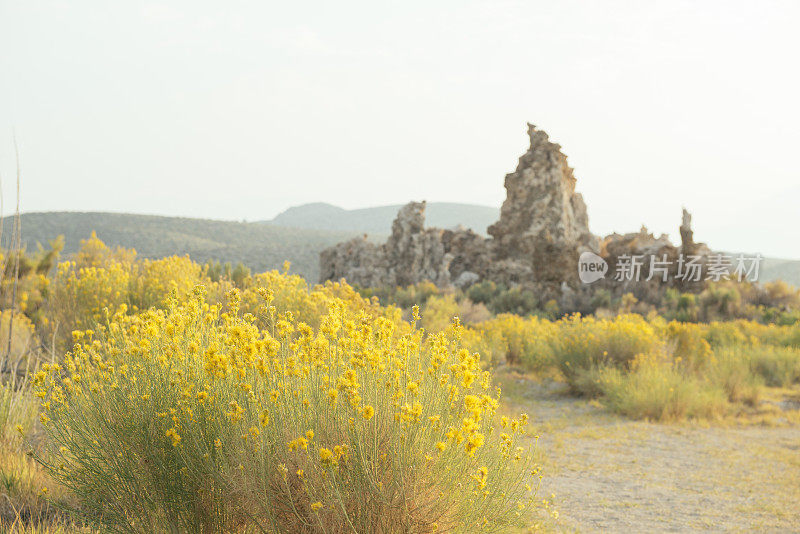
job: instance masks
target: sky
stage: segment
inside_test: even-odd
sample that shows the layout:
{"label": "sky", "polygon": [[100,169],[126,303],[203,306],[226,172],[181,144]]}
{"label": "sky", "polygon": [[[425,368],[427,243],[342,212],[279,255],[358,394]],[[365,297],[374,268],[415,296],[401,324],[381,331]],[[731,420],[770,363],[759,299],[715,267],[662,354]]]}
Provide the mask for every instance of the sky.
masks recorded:
{"label": "sky", "polygon": [[214,1],[0,0],[0,170],[7,214],[14,196],[14,138],[19,146],[23,211],[111,211],[255,221],[269,219],[292,205],[324,201],[349,209],[426,199],[500,206],[505,197],[503,179],[527,148],[526,121],[546,130],[568,156],[588,207],[591,231],[601,235],[638,230],[642,225],[677,240],[682,206],[693,212],[695,238],[718,249],[800,259],[800,159],[800,71],[798,67],[800,3],[767,1],[491,1],[316,2]]}

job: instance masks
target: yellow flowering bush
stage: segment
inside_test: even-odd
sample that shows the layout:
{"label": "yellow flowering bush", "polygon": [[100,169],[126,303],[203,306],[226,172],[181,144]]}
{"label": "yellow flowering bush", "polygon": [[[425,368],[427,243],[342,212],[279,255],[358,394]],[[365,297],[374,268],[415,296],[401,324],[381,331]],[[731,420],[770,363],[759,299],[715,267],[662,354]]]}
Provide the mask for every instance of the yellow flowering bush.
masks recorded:
{"label": "yellow flowering bush", "polygon": [[531,371],[548,374],[552,368],[558,368],[564,377],[571,381],[580,371],[608,365],[625,367],[637,354],[662,351],[665,339],[658,328],[639,315],[623,315],[610,319],[600,319],[575,315],[556,321],[533,317],[524,318],[514,314],[501,314],[474,327],[481,335],[474,341],[477,346],[496,346],[498,341],[508,363],[521,365]]}
{"label": "yellow flowering bush", "polygon": [[130,287],[128,288],[129,302],[133,307],[143,310],[162,306],[166,297],[174,290],[180,298],[186,298],[191,292],[194,286],[204,281],[201,277],[201,267],[195,263],[187,256],[174,256],[156,260],[146,260],[131,263]]}
{"label": "yellow flowering bush", "polygon": [[81,245],[78,251],[74,256],[73,260],[78,268],[97,267],[103,267],[111,263],[116,263],[129,264],[134,261],[136,254],[136,250],[119,247],[114,249],[110,248],[101,240],[97,236],[93,230],[89,238],[81,241]]}
{"label": "yellow flowering bush", "polygon": [[[499,392],[491,385],[491,374],[481,369],[479,356],[462,347],[458,322],[444,332],[425,337],[415,326],[419,318],[415,310],[412,323],[400,328],[390,319],[335,296],[327,296],[317,329],[274,306],[274,294],[264,287],[253,290],[264,300],[253,312],[242,312],[242,292],[231,290],[224,305],[209,303],[204,287],[198,286],[189,298],[179,298],[175,288],[165,307],[133,315],[118,310],[91,331],[75,331],[76,344],[61,364],[47,365],[34,378],[36,395],[41,398],[41,421],[47,434],[48,451],[39,458],[57,479],[82,499],[82,509],[112,528],[140,532],[237,532],[250,529],[272,532],[469,532],[506,530],[533,500],[531,454],[520,447],[528,416],[495,421]],[[348,292],[343,288],[329,287],[320,294]]]}
{"label": "yellow flowering bush", "polygon": [[51,298],[46,312],[47,326],[45,339],[56,338],[59,350],[65,348],[72,331],[91,328],[103,318],[106,309],[113,313],[123,307],[127,308],[130,271],[127,265],[116,261],[101,267],[80,267],[73,261],[59,263],[51,288]]}
{"label": "yellow flowering bush", "polygon": [[662,342],[652,325],[639,315],[630,314],[618,316],[612,320],[575,315],[560,321],[560,332],[555,345],[556,358],[563,373],[569,379],[582,369],[587,369],[601,365],[625,366],[639,354],[659,351]]}
{"label": "yellow flowering bush", "polygon": [[[267,316],[263,313],[266,303],[263,295],[269,295],[270,303],[280,313],[291,312],[294,318],[315,328],[318,327],[327,307],[327,296],[324,292],[310,290],[306,281],[301,276],[273,271],[258,274],[253,277],[253,286],[244,289],[241,308],[244,313],[253,313],[262,319]],[[221,294],[221,301],[225,300]],[[266,326],[262,321],[261,326]]]}
{"label": "yellow flowering bush", "polygon": [[499,342],[505,354],[505,359],[510,363],[519,364],[529,370],[543,372],[555,365],[555,347],[560,334],[559,327],[560,323],[534,317],[526,318],[511,314],[503,314],[475,326],[480,335],[478,342],[491,344]]}
{"label": "yellow flowering bush", "polygon": [[428,298],[423,308],[421,324],[427,331],[434,332],[438,332],[447,328],[454,317],[459,315],[459,305],[452,294],[447,294],[440,296],[432,296]]}
{"label": "yellow flowering bush", "polygon": [[[233,281],[224,278],[212,283],[207,271],[187,257],[174,256],[156,260],[136,259],[135,251],[123,249],[111,250],[94,233],[90,239],[82,241],[82,247],[73,260],[60,263],[51,281],[44,277],[41,285],[48,288],[48,300],[44,317],[38,324],[42,338],[54,343],[57,351],[67,350],[73,330],[91,329],[103,322],[106,312],[113,314],[120,310],[135,313],[153,308],[164,308],[167,296],[174,291],[180,299],[187,298],[194,286],[201,284],[209,288],[206,299],[210,303],[225,303],[227,294],[235,287]],[[395,307],[381,307],[377,303],[364,298],[347,284],[330,282],[310,289],[303,277],[275,271],[246,276],[242,284],[240,307],[243,313],[251,313],[262,321],[259,326],[264,328],[264,300],[261,293],[266,291],[271,297],[272,305],[281,313],[292,313],[295,319],[317,329],[331,298],[340,298],[351,311],[364,311],[374,316],[382,316],[391,320],[398,328],[402,328],[402,311]],[[24,301],[29,292],[24,290],[19,299]]]}
{"label": "yellow flowering bush", "polygon": [[67,348],[73,330],[92,328],[97,322],[102,320],[106,309],[114,312],[124,306],[129,306],[131,273],[136,251],[119,248],[113,250],[109,248],[92,232],[91,237],[81,241],[81,247],[72,260],[59,263],[49,285],[48,300],[40,326],[42,338],[55,345],[54,349],[59,352]]}
{"label": "yellow flowering bush", "polygon": [[694,323],[683,323],[675,321],[671,321],[665,324],[659,323],[657,327],[659,335],[663,336],[668,350],[678,362],[682,362],[694,370],[698,370],[709,363],[713,356],[713,351],[711,345],[706,339],[706,330],[705,325]]}

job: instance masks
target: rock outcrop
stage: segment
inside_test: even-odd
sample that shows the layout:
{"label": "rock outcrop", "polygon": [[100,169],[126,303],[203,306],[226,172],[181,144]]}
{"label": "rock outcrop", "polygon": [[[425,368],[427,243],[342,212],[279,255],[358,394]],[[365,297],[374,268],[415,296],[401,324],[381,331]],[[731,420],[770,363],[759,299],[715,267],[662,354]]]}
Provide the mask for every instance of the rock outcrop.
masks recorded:
{"label": "rock outcrop", "polygon": [[609,290],[612,295],[620,296],[625,293],[632,293],[639,301],[656,303],[660,301],[666,288],[675,288],[688,292],[699,292],[703,287],[710,251],[704,243],[694,243],[690,213],[683,208],[682,223],[679,229],[682,240],[680,245],[674,245],[664,233],[657,238],[643,226],[639,232],[620,235],[615,233],[604,238],[601,242],[601,256],[609,264],[609,275],[594,287]]}
{"label": "rock outcrop", "polygon": [[[485,279],[511,286],[521,286],[533,290],[542,302],[554,298],[576,309],[580,307],[570,305],[601,287],[616,295],[631,291],[641,300],[656,300],[667,287],[695,290],[696,282],[680,281],[680,257],[694,256],[703,264],[710,251],[703,243],[694,243],[690,214],[684,209],[680,231],[682,242],[680,246],[674,246],[664,234],[657,238],[644,227],[637,233],[611,235],[601,240],[590,232],[586,207],[581,195],[576,192],[576,179],[559,145],[550,141],[546,133],[528,123],[530,147],[520,159],[516,170],[505,177],[506,199],[503,204],[499,220],[488,228],[489,239],[464,228],[447,230],[425,227],[425,202],[411,202],[400,210],[392,226],[392,233],[386,243],[377,246],[364,238],[342,243],[321,252],[321,281],[344,278],[352,284],[366,287],[405,286],[427,280],[441,287],[465,287]],[[577,273],[579,256],[587,251],[596,254],[609,264],[606,278],[592,286],[581,285]],[[619,275],[620,265],[634,257],[636,276]],[[660,265],[650,258],[664,261]]]}
{"label": "rock outcrop", "polygon": [[464,229],[448,230],[424,227],[425,215],[425,202],[410,202],[400,210],[392,226],[392,234],[384,245],[376,245],[369,242],[366,237],[349,241],[324,250],[320,259],[322,280],[345,278],[350,283],[364,287],[406,286],[428,280],[441,287],[450,286],[456,279],[473,280],[482,278],[475,270],[485,273],[488,262],[485,239],[472,231]]}
{"label": "rock outcrop", "polygon": [[501,209],[500,221],[489,227],[488,232],[494,239],[493,247],[496,260],[506,264],[497,275],[507,271],[509,282],[522,282],[514,279],[524,275],[541,283],[557,283],[573,281],[579,255],[585,251],[598,252],[598,239],[589,232],[587,210],[581,195],[575,192],[576,179],[559,145],[550,141],[546,133],[528,123],[530,149],[520,158],[516,171],[505,176],[506,199]]}
{"label": "rock outcrop", "polygon": [[711,254],[709,247],[703,243],[696,243],[693,238],[693,231],[691,227],[692,216],[685,208],[682,211],[682,223],[680,227],[681,245],[681,251],[684,256],[689,257],[693,256],[706,257]]}
{"label": "rock outcrop", "polygon": [[320,255],[320,281],[346,279],[351,283],[365,287],[381,287],[389,285],[394,282],[388,275],[389,266],[382,247],[368,241],[366,234],[361,238],[355,238],[351,240],[323,250]]}
{"label": "rock outcrop", "polygon": [[405,286],[428,280],[439,286],[449,285],[449,259],[445,257],[445,251],[442,239],[442,230],[433,228],[426,230],[424,226],[425,216],[425,201],[421,202],[412,202],[401,208],[392,226],[392,233],[383,249],[389,268],[388,274],[394,285]]}

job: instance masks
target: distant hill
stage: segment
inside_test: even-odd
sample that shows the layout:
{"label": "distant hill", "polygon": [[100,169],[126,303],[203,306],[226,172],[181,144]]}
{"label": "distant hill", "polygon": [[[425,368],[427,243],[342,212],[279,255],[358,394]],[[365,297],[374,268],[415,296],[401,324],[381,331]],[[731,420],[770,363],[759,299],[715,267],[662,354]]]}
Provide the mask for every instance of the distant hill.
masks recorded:
{"label": "distant hill", "polygon": [[759,278],[762,282],[777,280],[783,280],[790,284],[800,287],[800,261],[796,260],[790,260],[771,258],[764,258],[761,265],[761,272]]}
{"label": "distant hill", "polygon": [[[23,244],[33,251],[38,243],[46,246],[48,241],[62,234],[65,238],[65,254],[73,253],[79,248],[81,240],[90,236],[93,229],[107,245],[134,248],[140,257],[157,258],[175,254],[180,255],[188,254],[194,260],[203,263],[209,260],[236,263],[241,262],[258,271],[281,267],[285,260],[292,261],[292,272],[302,275],[314,283],[319,279],[319,253],[322,249],[353,237],[355,233],[290,228],[254,223],[246,223],[201,219],[110,213],[45,212],[22,214]],[[4,244],[8,243],[12,220],[6,216],[4,223]]]}
{"label": "distant hill", "polygon": [[[302,205],[286,210],[271,221],[248,223],[202,219],[94,212],[52,212],[22,214],[23,244],[31,251],[40,243],[46,246],[48,241],[60,235],[65,235],[65,254],[74,253],[93,230],[107,245],[134,248],[141,257],[153,258],[187,254],[200,264],[210,260],[235,263],[241,262],[258,271],[281,267],[285,260],[292,261],[292,271],[305,277],[312,283],[317,282],[319,274],[319,253],[326,247],[367,233],[374,241],[383,242],[390,231],[392,221],[401,205],[351,210],[345,210],[325,203]],[[499,217],[499,209],[489,207],[448,203],[428,203],[426,225],[447,228],[462,224],[482,233]],[[800,287],[800,261],[768,258],[763,261],[759,279],[764,282],[779,279]],[[4,223],[4,244],[8,243],[12,220],[6,216]]]}
{"label": "distant hill", "polygon": [[[402,205],[395,205],[349,210],[325,203],[313,203],[289,208],[270,221],[262,221],[266,224],[284,227],[351,232],[358,234],[390,234],[392,223]],[[487,227],[499,219],[500,208],[479,205],[437,202],[428,202],[426,206],[426,227],[451,228],[462,225],[485,236]]]}

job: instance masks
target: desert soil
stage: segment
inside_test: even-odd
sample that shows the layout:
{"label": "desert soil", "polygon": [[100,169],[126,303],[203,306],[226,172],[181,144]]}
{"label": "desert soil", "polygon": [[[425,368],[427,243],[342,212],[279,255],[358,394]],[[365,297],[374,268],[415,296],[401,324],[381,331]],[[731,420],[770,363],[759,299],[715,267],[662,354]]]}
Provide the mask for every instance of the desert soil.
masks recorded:
{"label": "desert soil", "polygon": [[505,399],[504,411],[529,413],[537,439],[536,449],[544,469],[539,495],[554,501],[559,517],[554,527],[558,532],[800,532],[800,426],[796,411],[783,411],[798,406],[791,402],[776,402],[766,410],[768,417],[738,417],[730,420],[710,422],[656,423],[632,420],[609,413],[597,403],[567,396],[561,383],[535,381],[520,375],[500,373]]}

